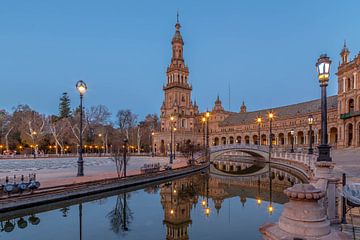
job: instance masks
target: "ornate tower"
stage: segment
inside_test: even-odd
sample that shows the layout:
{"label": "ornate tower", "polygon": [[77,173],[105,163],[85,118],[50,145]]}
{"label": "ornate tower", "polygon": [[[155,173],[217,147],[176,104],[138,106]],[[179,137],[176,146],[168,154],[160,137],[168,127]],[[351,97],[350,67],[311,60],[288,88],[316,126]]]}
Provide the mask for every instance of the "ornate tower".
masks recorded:
{"label": "ornate tower", "polygon": [[174,125],[178,130],[192,130],[194,126],[193,116],[198,113],[196,105],[192,103],[191,96],[192,86],[190,85],[188,80],[189,72],[188,68],[185,64],[183,56],[183,49],[184,43],[180,31],[181,26],[177,17],[177,22],[175,25],[175,33],[172,39],[172,55],[171,62],[166,71],[167,79],[166,84],[163,88],[164,94],[164,101],[161,110],[161,131],[169,131],[171,126],[170,117],[172,116],[175,118]]}
{"label": "ornate tower", "polygon": [[360,94],[360,54],[356,55],[354,59],[350,60],[349,55],[350,52],[347,47],[345,42],[342,50],[340,54],[342,60],[339,65],[337,74],[338,78],[338,109],[339,117],[338,132],[339,130],[338,139],[339,139],[338,144],[339,147],[356,147],[360,145],[360,136],[359,132],[360,124],[358,124],[360,117],[360,102],[359,98]]}
{"label": "ornate tower", "polygon": [[[184,61],[183,50],[184,42],[180,32],[181,24],[180,26],[178,15],[175,27],[175,33],[171,41],[172,47],[172,53],[171,62],[167,69],[166,74],[167,77],[165,85],[163,86],[164,96],[164,100],[160,110],[161,112],[160,116],[161,126],[160,132],[154,135],[154,149],[163,154],[169,151],[169,143],[173,143],[173,148],[176,152],[184,142],[192,142],[197,141],[194,136],[198,123],[197,115],[199,114],[197,104],[192,102],[191,98],[192,86],[188,83],[189,71],[187,66]],[[171,142],[171,128],[176,128],[176,135]]]}

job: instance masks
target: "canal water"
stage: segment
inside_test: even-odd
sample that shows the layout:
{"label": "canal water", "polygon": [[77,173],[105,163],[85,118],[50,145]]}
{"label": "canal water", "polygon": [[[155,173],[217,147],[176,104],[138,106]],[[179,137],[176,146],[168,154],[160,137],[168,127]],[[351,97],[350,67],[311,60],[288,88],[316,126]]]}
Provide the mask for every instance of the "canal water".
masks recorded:
{"label": "canal water", "polygon": [[190,239],[194,240],[219,239],[223,240],[238,239],[262,239],[258,228],[266,222],[276,222],[281,212],[284,204],[287,200],[283,193],[284,189],[304,180],[301,175],[295,171],[274,165],[245,162],[241,164],[234,164],[230,162],[224,163],[219,162],[212,166],[209,172],[200,173],[136,190],[128,192],[118,191],[55,204],[17,211],[13,213],[0,215],[1,226],[0,240],[68,240],[77,239],[81,240],[118,239],[135,240],[154,239],[181,240]]}

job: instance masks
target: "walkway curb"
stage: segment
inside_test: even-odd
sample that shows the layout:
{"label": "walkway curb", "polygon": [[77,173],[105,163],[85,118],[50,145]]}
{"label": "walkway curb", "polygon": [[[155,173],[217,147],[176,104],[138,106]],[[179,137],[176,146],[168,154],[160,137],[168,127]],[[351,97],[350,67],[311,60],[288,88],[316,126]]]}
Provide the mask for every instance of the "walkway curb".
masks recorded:
{"label": "walkway curb", "polygon": [[52,192],[51,189],[43,194],[37,195],[28,195],[30,198],[23,198],[19,199],[10,197],[8,202],[1,202],[0,213],[4,213],[10,211],[33,207],[59,201],[68,200],[105,192],[116,190],[125,189],[137,186],[166,180],[182,176],[201,171],[209,167],[209,163],[198,166],[194,166],[176,169],[158,173],[151,174],[144,176],[132,176],[126,179],[120,179],[116,178],[112,179],[107,179],[102,182],[97,182],[93,185],[89,183],[82,184],[80,188],[73,189],[71,184],[67,188],[60,192],[56,192],[57,188]]}

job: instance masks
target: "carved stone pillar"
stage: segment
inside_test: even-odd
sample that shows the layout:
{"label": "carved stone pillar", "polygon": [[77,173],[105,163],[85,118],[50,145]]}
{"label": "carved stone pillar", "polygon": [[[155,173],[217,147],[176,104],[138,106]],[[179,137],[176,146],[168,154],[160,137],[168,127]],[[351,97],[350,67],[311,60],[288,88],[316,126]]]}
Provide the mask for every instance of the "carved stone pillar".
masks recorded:
{"label": "carved stone pillar", "polygon": [[328,220],[323,207],[318,201],[325,196],[325,192],[316,188],[310,184],[297,184],[292,187],[285,190],[284,192],[289,198],[289,202],[284,205],[284,209],[277,224],[271,223],[267,223],[260,227],[260,231],[263,235],[264,239],[269,240],[292,239],[316,239],[321,240],[330,239],[334,240],[341,239],[351,239],[348,235],[330,228],[330,221]]}

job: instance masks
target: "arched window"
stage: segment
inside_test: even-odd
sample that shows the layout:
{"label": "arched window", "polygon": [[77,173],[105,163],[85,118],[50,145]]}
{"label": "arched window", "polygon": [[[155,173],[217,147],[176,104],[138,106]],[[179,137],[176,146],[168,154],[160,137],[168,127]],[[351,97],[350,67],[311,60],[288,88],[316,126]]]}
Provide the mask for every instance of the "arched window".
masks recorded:
{"label": "arched window", "polygon": [[181,100],[182,98],[182,102],[185,102],[185,96],[183,94]]}
{"label": "arched window", "polygon": [[184,129],[186,126],[186,119],[182,119],[181,125]]}
{"label": "arched window", "polygon": [[347,80],[347,90],[353,89],[352,88],[351,80],[349,77]]}
{"label": "arched window", "polygon": [[350,99],[348,103],[348,111],[349,113],[354,111],[354,100],[352,99]]}
{"label": "arched window", "polygon": [[219,138],[217,137],[216,136],[213,143],[215,146],[219,145]]}

